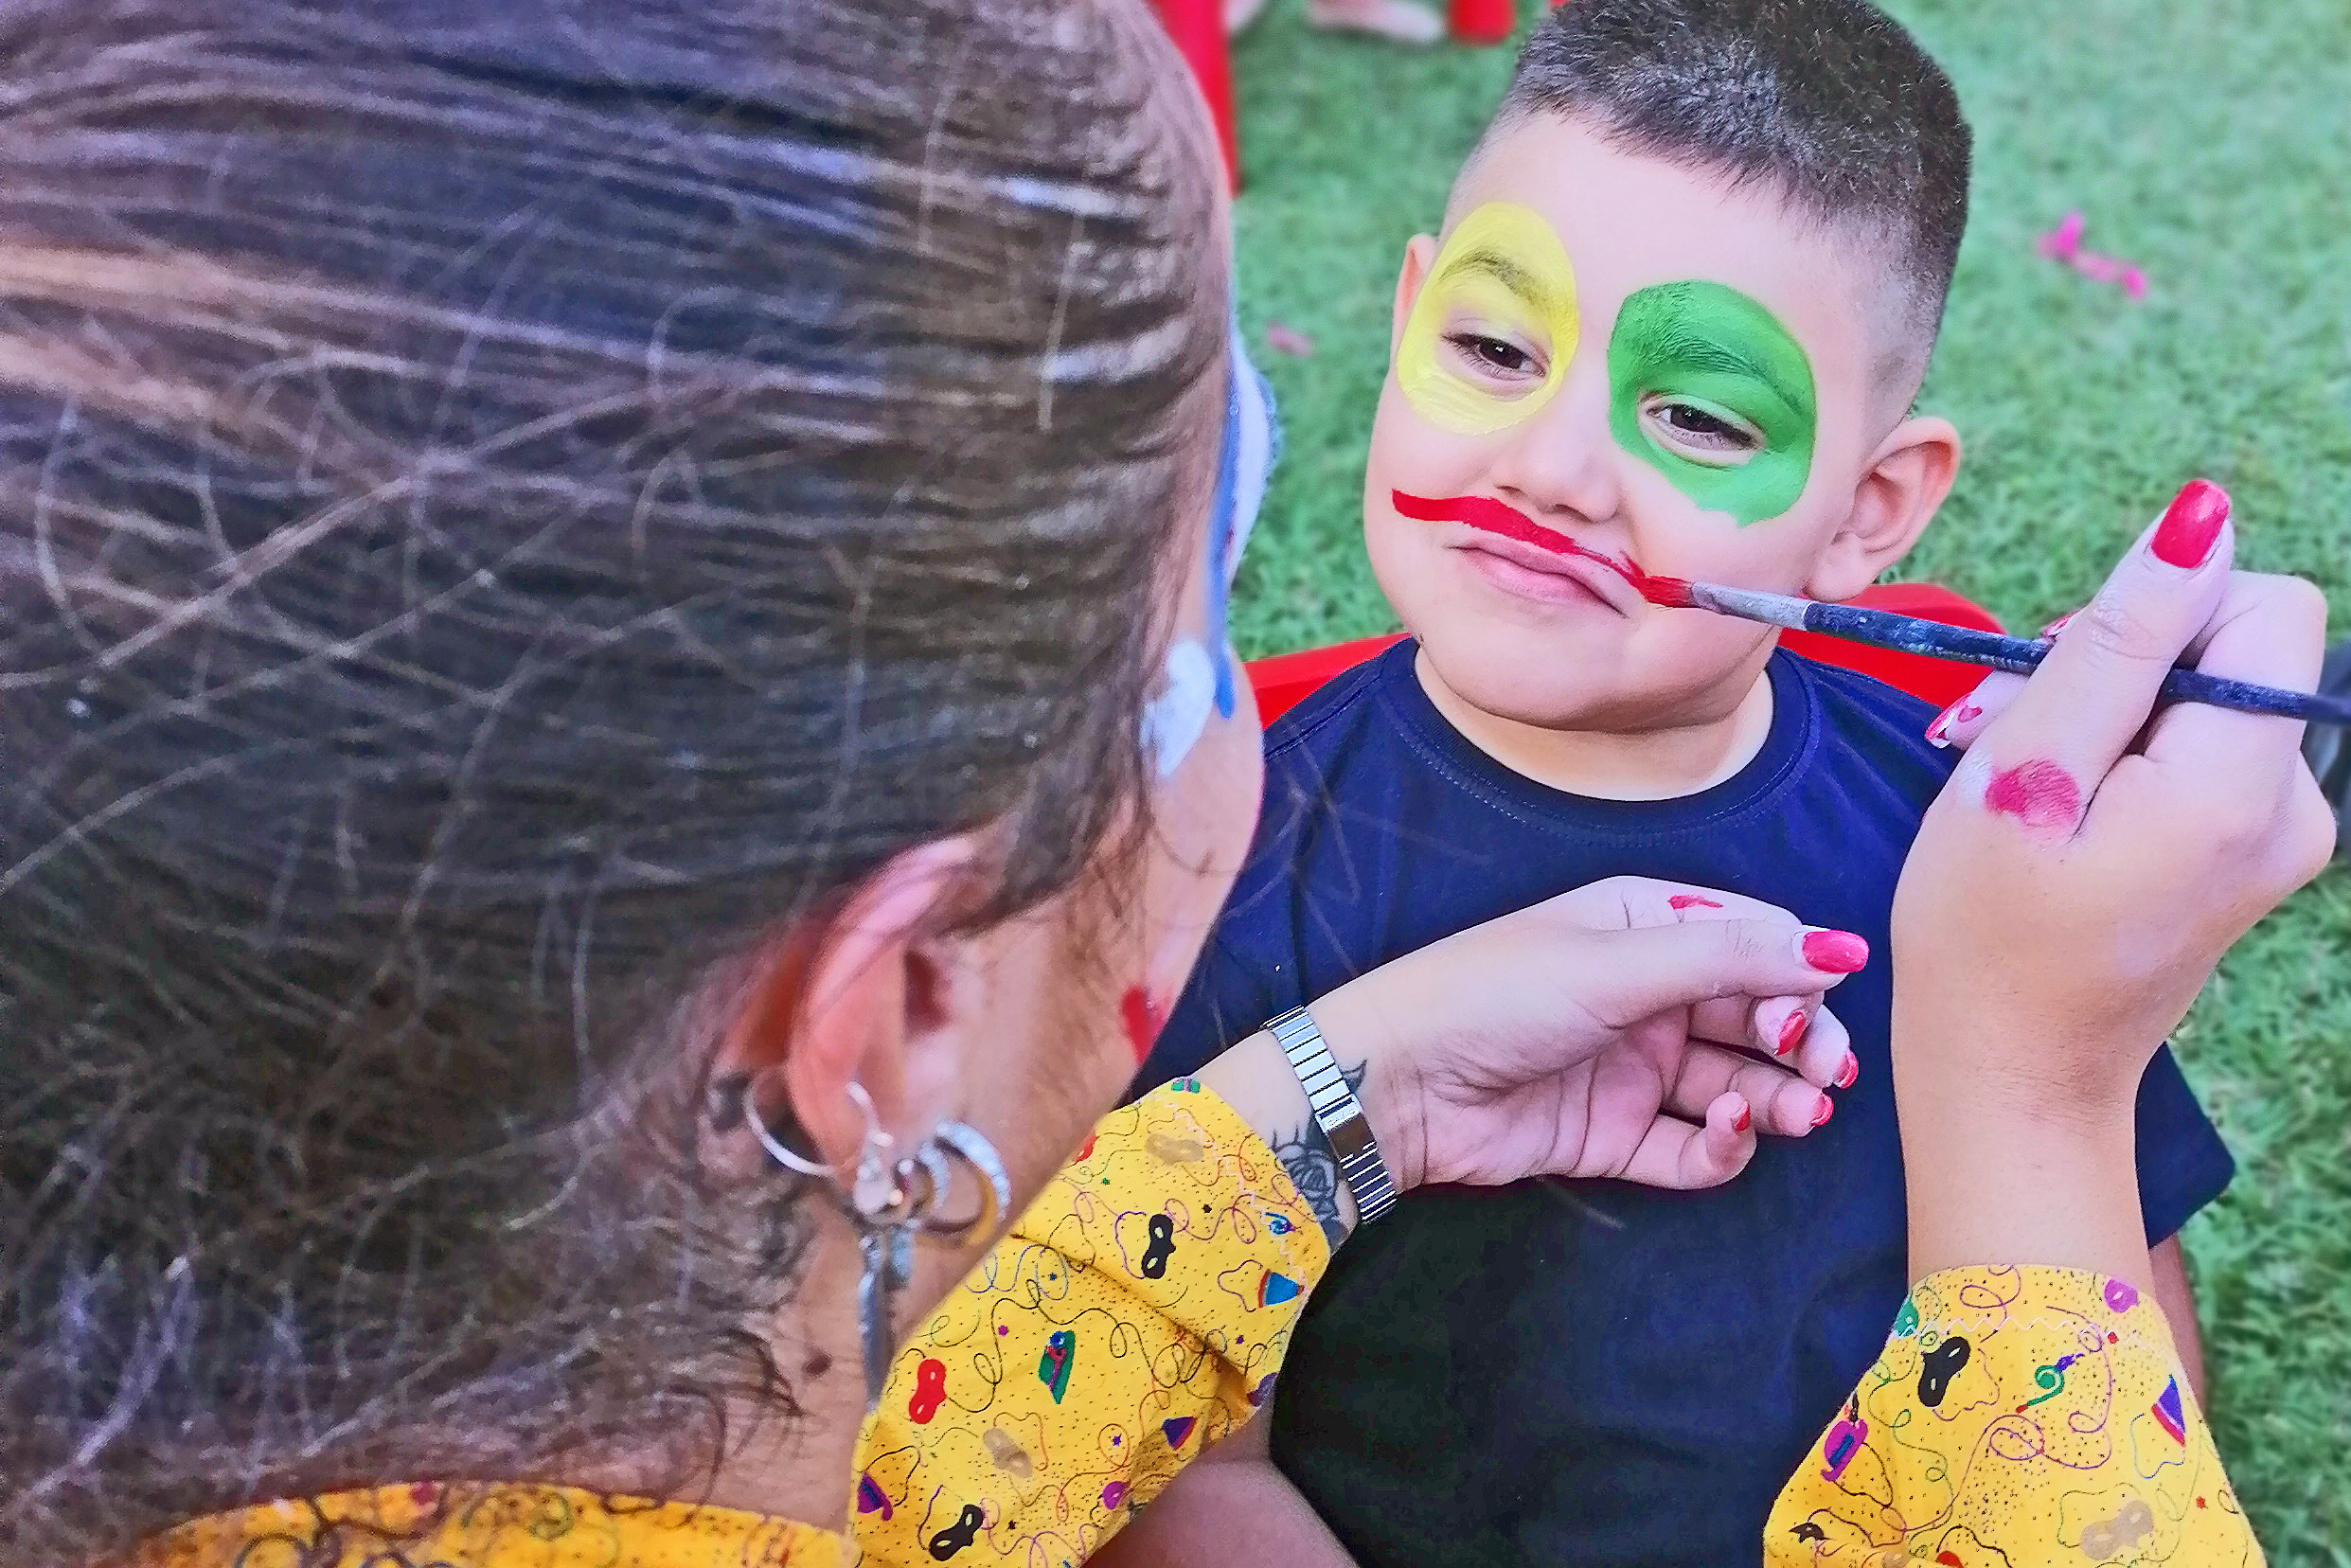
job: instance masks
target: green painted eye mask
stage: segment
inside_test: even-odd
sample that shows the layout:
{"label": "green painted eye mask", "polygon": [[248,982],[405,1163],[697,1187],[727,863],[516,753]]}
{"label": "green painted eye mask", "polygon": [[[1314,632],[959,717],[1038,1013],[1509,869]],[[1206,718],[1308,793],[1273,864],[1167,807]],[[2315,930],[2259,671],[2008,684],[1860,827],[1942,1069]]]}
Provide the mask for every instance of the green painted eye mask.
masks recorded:
{"label": "green painted eye mask", "polygon": [[[1771,312],[1751,297],[1720,284],[1693,280],[1650,287],[1627,298],[1618,313],[1608,350],[1611,430],[1619,445],[1652,467],[1702,509],[1728,511],[1742,526],[1784,513],[1799,500],[1808,476],[1818,419],[1814,384],[1807,354]],[[1721,462],[1711,462],[1659,438],[1652,424],[1676,407],[1702,418],[1698,422],[1730,427],[1753,437],[1753,446],[1726,446]]]}

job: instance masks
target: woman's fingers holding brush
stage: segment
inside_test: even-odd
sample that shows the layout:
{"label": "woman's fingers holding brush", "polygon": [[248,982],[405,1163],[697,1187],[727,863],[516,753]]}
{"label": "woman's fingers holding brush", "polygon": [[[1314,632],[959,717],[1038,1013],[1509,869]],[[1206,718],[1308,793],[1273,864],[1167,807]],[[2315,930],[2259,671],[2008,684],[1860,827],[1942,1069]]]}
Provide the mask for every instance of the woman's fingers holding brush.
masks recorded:
{"label": "woman's fingers holding brush", "polygon": [[2226,493],[2205,480],[2189,483],[2123,559],[2089,604],[2070,617],[2043,664],[1985,725],[1981,738],[1992,743],[1989,754],[1976,747],[1954,777],[1955,787],[1981,796],[1987,809],[2030,831],[2072,830],[2113,764],[2132,747],[2154,707],[2158,688],[2181,654],[2210,622],[2227,589],[2234,540]]}
{"label": "woman's fingers holding brush", "polygon": [[2187,704],[2154,711],[2158,686],[2182,654],[2195,649],[2208,672],[2308,689],[2324,645],[2324,611],[2310,589],[2280,579],[2231,573],[2225,502],[2215,488],[2193,484],[2128,555],[2090,605],[2071,618],[2044,663],[1986,727],[1922,825],[1896,901],[1897,1015],[1936,988],[1916,976],[1968,976],[1951,987],[1987,1016],[1973,1057],[2009,1080],[2081,1103],[2128,1104],[2146,1058],[2180,1019],[2219,955],[2251,923],[2324,863],[2332,823],[2301,760],[2295,723]]}
{"label": "woman's fingers holding brush", "polygon": [[[2257,856],[2295,886],[2314,876],[2333,854],[2334,818],[2300,750],[2302,725],[2297,721],[2249,714],[2200,704],[2178,704],[2159,712],[2146,733],[2145,757],[2167,788],[2195,792],[2205,803],[2198,818],[2207,831],[2242,855]],[[2234,573],[2219,606],[2188,650],[2195,668],[2207,673],[2294,690],[2311,690],[2318,685],[2325,636],[2326,604],[2319,591],[2302,579],[2264,574]]]}
{"label": "woman's fingers holding brush", "polygon": [[2157,687],[2184,651],[2208,672],[2307,689],[2319,665],[2324,619],[2306,588],[2229,571],[2229,529],[2210,492],[2190,488],[2058,638],[2043,665],[1987,723],[1924,822],[1905,865],[1893,914],[1895,1075],[1900,1099],[1914,1271],[2023,1255],[2135,1279],[2147,1269],[2144,1223],[2129,1181],[2134,1102],[2148,1059],[2180,1021],[2228,946],[2324,862],[2332,826],[2300,758],[2297,724],[2187,704],[2156,709]]}

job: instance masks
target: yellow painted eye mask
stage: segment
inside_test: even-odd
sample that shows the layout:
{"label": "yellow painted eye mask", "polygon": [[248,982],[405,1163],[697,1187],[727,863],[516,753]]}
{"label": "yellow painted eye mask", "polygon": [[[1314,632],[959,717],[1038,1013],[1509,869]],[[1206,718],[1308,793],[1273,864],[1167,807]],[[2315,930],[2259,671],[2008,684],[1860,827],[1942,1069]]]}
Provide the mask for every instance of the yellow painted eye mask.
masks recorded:
{"label": "yellow painted eye mask", "polygon": [[1446,240],[1413,307],[1398,346],[1396,369],[1399,385],[1410,404],[1434,425],[1463,436],[1492,434],[1530,418],[1557,392],[1576,349],[1579,327],[1574,270],[1552,226],[1535,211],[1514,204],[1487,203],[1470,212]]}

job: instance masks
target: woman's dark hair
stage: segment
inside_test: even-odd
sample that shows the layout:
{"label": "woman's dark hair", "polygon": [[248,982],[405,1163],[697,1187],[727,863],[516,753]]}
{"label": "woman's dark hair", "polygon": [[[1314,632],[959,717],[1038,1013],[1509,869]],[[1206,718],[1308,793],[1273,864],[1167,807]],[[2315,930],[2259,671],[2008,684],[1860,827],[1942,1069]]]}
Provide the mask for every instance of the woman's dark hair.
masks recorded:
{"label": "woman's dark hair", "polygon": [[1001,824],[988,921],[1074,887],[1139,816],[1139,718],[1178,555],[1209,488],[1227,302],[1213,169],[1179,68],[1142,7],[1092,0],[22,0],[0,9],[0,1557],[16,1565],[80,1560],[193,1513],[266,1496],[417,1473],[532,1473],[550,1457],[623,1447],[709,1462],[731,1407],[793,1408],[753,1325],[790,1292],[793,1205],[715,1202],[698,1187],[688,1131],[649,1132],[665,1064],[714,1031],[713,976],[899,851],[939,835]]}

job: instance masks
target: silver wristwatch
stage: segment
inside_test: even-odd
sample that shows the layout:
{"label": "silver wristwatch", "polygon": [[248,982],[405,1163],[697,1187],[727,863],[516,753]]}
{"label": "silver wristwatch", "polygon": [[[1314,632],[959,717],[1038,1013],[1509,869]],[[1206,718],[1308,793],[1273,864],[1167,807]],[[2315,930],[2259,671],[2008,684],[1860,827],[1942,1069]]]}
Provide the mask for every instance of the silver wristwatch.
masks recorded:
{"label": "silver wristwatch", "polygon": [[1277,1041],[1306,1092],[1315,1120],[1329,1141],[1339,1167],[1358,1208],[1359,1223],[1367,1223],[1388,1213],[1398,1199],[1363,1108],[1307,1009],[1298,1007],[1265,1025]]}

